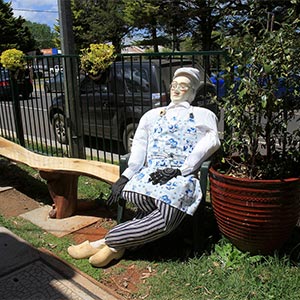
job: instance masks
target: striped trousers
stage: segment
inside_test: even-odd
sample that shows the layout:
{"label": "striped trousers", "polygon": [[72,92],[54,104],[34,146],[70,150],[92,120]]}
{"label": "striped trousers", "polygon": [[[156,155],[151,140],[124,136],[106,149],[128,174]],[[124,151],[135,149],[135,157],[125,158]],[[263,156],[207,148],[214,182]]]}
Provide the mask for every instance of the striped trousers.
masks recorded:
{"label": "striped trousers", "polygon": [[168,234],[178,227],[186,215],[185,213],[159,200],[136,193],[132,192],[123,192],[122,197],[126,200],[132,202],[138,209],[136,217],[132,220],[119,224],[109,231],[105,237],[105,242],[108,246],[116,249],[127,248],[133,248],[158,239]]}

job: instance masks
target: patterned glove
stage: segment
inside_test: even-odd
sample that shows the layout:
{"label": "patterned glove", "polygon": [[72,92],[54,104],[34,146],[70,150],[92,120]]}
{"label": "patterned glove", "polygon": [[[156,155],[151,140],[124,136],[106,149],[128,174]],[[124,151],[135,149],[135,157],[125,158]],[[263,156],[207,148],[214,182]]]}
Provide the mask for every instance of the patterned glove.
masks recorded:
{"label": "patterned glove", "polygon": [[152,181],[152,184],[158,184],[156,183],[164,184],[170,180],[171,179],[178,176],[179,175],[181,175],[181,171],[178,169],[168,168],[164,168],[166,169],[158,170],[157,171],[152,173],[149,175],[150,177],[149,181]]}
{"label": "patterned glove", "polygon": [[126,184],[129,180],[129,179],[122,175],[121,176],[113,185],[112,183],[111,189],[111,193],[108,199],[107,198],[107,203],[108,205],[112,205],[114,203],[118,201],[119,196],[120,196],[123,189]]}

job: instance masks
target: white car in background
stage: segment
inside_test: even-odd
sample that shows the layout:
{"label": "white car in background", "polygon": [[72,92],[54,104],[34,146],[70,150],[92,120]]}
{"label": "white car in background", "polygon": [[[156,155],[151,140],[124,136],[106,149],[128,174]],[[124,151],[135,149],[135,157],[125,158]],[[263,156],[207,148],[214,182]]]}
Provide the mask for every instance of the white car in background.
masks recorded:
{"label": "white car in background", "polygon": [[60,72],[63,72],[63,67],[58,65],[54,65],[54,66],[50,68],[50,74],[53,74],[54,75]]}

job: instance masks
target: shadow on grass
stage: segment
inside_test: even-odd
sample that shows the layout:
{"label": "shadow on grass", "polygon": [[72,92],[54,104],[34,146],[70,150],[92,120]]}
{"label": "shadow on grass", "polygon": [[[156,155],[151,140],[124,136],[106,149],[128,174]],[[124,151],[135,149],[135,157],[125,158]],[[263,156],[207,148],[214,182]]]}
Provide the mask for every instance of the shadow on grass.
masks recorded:
{"label": "shadow on grass", "polygon": [[[222,237],[221,233],[220,233],[211,207],[205,207],[205,218],[200,237],[202,241],[202,249],[198,252],[194,252],[192,241],[192,218],[186,218],[179,228],[170,235],[131,251],[126,252],[127,257],[132,260],[143,260],[160,262],[163,261],[185,261],[196,256],[199,257],[204,254],[210,255],[214,250],[215,245]],[[280,259],[285,257],[289,260],[292,266],[300,267],[300,228],[296,226],[291,235],[281,249],[275,251],[271,256],[276,256]]]}
{"label": "shadow on grass", "polygon": [[[48,191],[47,184],[43,182],[39,179],[35,178],[28,172],[24,170],[17,165],[5,159],[0,159],[0,186],[4,187],[6,186],[10,186],[14,188],[18,191],[33,199],[38,199],[38,201],[47,204],[51,205],[52,201]],[[38,177],[39,176],[37,171],[36,173]]]}
{"label": "shadow on grass", "polygon": [[134,250],[125,252],[127,257],[132,260],[141,260],[158,261],[156,262],[172,260],[173,261],[185,261],[192,257],[204,255],[202,253],[211,253],[214,247],[214,244],[217,243],[221,236],[220,235],[213,214],[211,207],[207,207],[205,210],[205,217],[199,238],[201,239],[201,249],[195,253],[193,243],[192,217],[186,217],[182,224],[172,233],[156,241],[144,245]]}
{"label": "shadow on grass", "polygon": [[300,229],[299,227],[295,227],[290,237],[279,252],[278,252],[281,257],[286,256],[288,257],[291,263],[295,266],[300,267]]}

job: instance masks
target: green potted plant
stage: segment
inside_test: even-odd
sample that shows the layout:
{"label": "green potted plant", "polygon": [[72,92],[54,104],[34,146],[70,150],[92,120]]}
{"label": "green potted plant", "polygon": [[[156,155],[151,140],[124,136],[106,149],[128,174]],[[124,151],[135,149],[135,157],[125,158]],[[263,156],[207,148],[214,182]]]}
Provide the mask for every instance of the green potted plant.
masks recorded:
{"label": "green potted plant", "polygon": [[210,168],[210,176],[212,203],[217,222],[221,232],[227,237],[240,249],[252,253],[268,254],[281,247],[289,237],[299,218],[300,208],[300,183],[299,179],[300,171],[300,138],[299,123],[292,130],[290,126],[291,122],[299,122],[297,115],[299,111],[300,97],[300,84],[299,34],[297,29],[299,25],[299,20],[292,17],[292,11],[288,15],[293,21],[283,23],[277,31],[264,28],[254,35],[254,27],[247,21],[238,36],[231,36],[223,39],[223,46],[228,50],[228,56],[226,62],[227,80],[231,79],[228,88],[227,96],[223,98],[221,105],[224,109],[224,121],[227,127],[223,144],[223,150],[219,162]]}
{"label": "green potted plant", "polygon": [[[13,49],[10,49],[3,51],[0,57],[0,64],[9,71],[12,88],[13,97],[15,100],[18,98],[19,90],[18,85],[20,84],[25,87],[24,88],[24,94],[27,87],[27,86],[24,82],[25,73],[26,65],[25,55],[21,50]],[[28,94],[27,91],[24,98],[28,98]]]}
{"label": "green potted plant", "polygon": [[93,80],[99,80],[104,72],[106,71],[108,67],[112,64],[116,57],[114,47],[113,45],[103,44],[90,44],[90,47],[85,49],[81,50],[82,54],[80,56],[81,69],[90,76]]}
{"label": "green potted plant", "polygon": [[14,49],[9,49],[4,51],[3,51],[0,57],[0,62],[4,68],[8,69],[8,70],[16,72],[16,71],[21,69],[21,70],[25,69],[26,65],[25,57],[24,53],[20,50]]}

